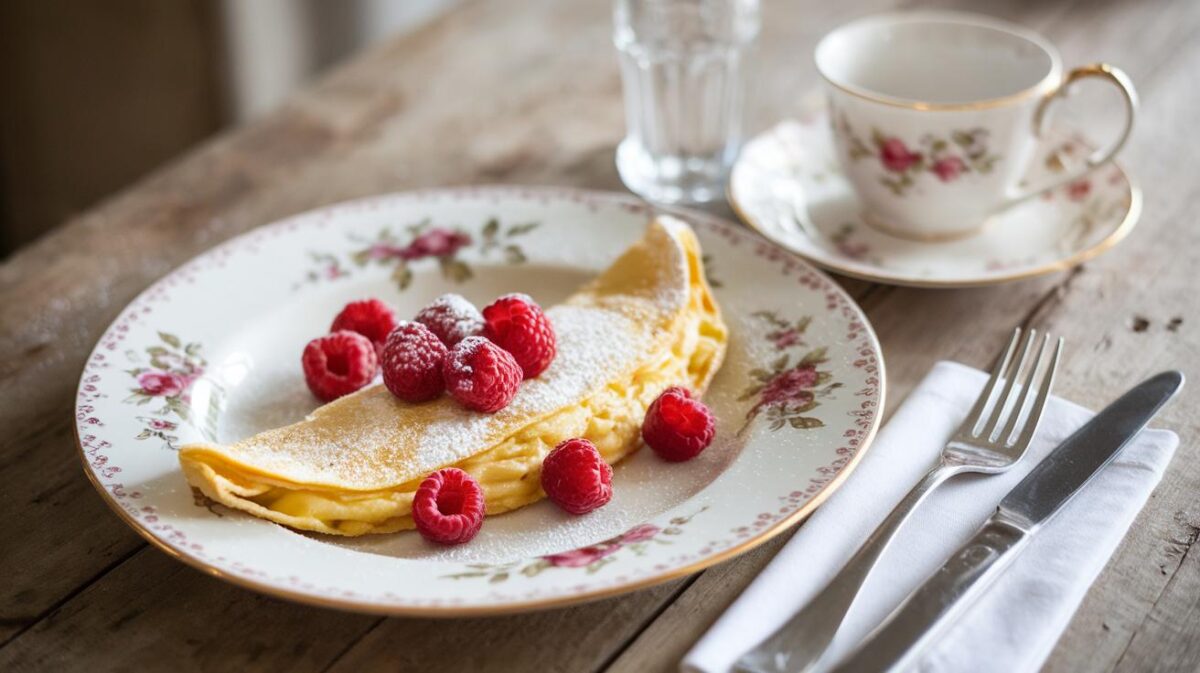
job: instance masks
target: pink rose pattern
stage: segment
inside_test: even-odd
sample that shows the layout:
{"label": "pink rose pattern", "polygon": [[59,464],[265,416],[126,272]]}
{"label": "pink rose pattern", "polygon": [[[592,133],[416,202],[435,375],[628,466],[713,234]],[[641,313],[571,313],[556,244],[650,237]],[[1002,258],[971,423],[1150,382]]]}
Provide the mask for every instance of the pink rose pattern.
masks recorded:
{"label": "pink rose pattern", "polygon": [[643,542],[654,538],[662,530],[653,524],[641,524],[623,534],[620,538],[621,544],[630,544],[638,542]]}
{"label": "pink rose pattern", "polygon": [[[1047,155],[1045,166],[1049,173],[1062,174],[1073,166],[1077,166],[1086,161],[1088,146],[1079,140],[1068,140],[1061,143]],[[1054,200],[1056,192],[1061,192],[1071,203],[1082,203],[1092,195],[1094,185],[1091,175],[1086,175],[1069,182],[1059,188],[1042,192],[1041,199],[1049,201]],[[1124,179],[1121,171],[1115,170],[1107,177],[1107,184],[1111,185],[1120,184]]]}
{"label": "pink rose pattern", "polygon": [[345,262],[338,256],[328,253],[309,253],[315,267],[308,271],[304,280],[296,286],[341,278],[351,274],[351,269],[372,266],[391,267],[393,279],[401,291],[407,289],[413,281],[413,265],[430,261],[436,265],[444,279],[460,284],[474,276],[471,266],[459,256],[461,251],[475,246],[482,255],[500,254],[507,264],[520,264],[527,260],[518,238],[538,228],[538,222],[525,222],[502,226],[498,218],[490,218],[475,234],[456,227],[435,226],[427,219],[397,231],[387,226],[371,239],[351,237],[358,246],[349,253]]}
{"label": "pink rose pattern", "polygon": [[690,515],[671,519],[668,526],[664,528],[648,523],[640,524],[617,536],[583,547],[538,557],[530,561],[519,561],[500,564],[468,564],[465,571],[445,576],[452,579],[486,578],[493,584],[505,581],[515,574],[531,577],[550,569],[583,569],[591,575],[607,565],[619,561],[615,556],[619,552],[627,549],[635,555],[645,555],[649,544],[670,544],[669,537],[682,534],[684,526],[707,507]]}
{"label": "pink rose pattern", "polygon": [[[340,259],[335,255],[324,253],[310,253],[309,255],[315,268],[307,272],[305,281],[313,283],[325,280],[335,280],[351,274],[343,265]],[[300,287],[301,283],[295,287]]]}
{"label": "pink rose pattern", "polygon": [[619,543],[603,543],[599,544],[541,557],[549,564],[556,567],[576,568],[589,566],[614,553],[622,547]]}
{"label": "pink rose pattern", "polygon": [[198,343],[183,343],[175,334],[159,331],[159,343],[148,347],[141,354],[131,350],[128,355],[135,366],[127,371],[135,383],[124,402],[141,406],[157,405],[150,415],[136,417],[145,425],[135,439],[159,439],[169,448],[178,449],[178,422],[169,418],[174,417],[197,428],[209,439],[215,439],[215,427],[223,392],[213,381],[209,381],[208,407],[200,419],[191,404],[190,390],[193,384],[204,375],[207,364],[202,355],[202,346]]}
{"label": "pink rose pattern", "polygon": [[772,341],[777,349],[783,349],[803,343],[802,335],[802,331],[794,327],[776,330],[767,335],[767,338]]}
{"label": "pink rose pattern", "polygon": [[1086,198],[1091,192],[1092,185],[1090,180],[1086,178],[1082,178],[1067,185],[1066,192],[1069,199],[1074,202],[1079,202]]}
{"label": "pink rose pattern", "polygon": [[893,137],[880,140],[879,145],[879,158],[886,169],[893,172],[903,173],[923,160],[922,154],[911,152],[900,139]]}
{"label": "pink rose pattern", "polygon": [[868,243],[855,238],[856,226],[852,223],[842,223],[838,229],[830,236],[830,240],[838,252],[845,257],[858,261],[868,261],[877,265],[882,265],[881,260],[876,256],[871,255],[871,249]]}
{"label": "pink rose pattern", "polygon": [[765,337],[780,355],[765,368],[755,368],[750,371],[752,382],[740,396],[739,400],[754,400],[739,434],[745,431],[754,419],[765,414],[770,431],[776,431],[788,426],[795,429],[809,429],[823,427],[824,423],[818,418],[809,414],[820,405],[821,400],[830,396],[842,384],[832,381],[832,374],[820,368],[828,361],[825,347],[808,349],[800,356],[792,349],[808,346],[802,338],[812,319],[807,316],[793,322],[782,319],[775,311],[759,311],[752,315],[770,324],[771,329]]}
{"label": "pink rose pattern", "polygon": [[[230,561],[210,554],[203,545],[169,519],[160,519],[158,509],[142,500],[147,494],[122,482],[120,456],[112,455],[111,426],[96,416],[93,402],[109,395],[96,389],[106,372],[124,374],[128,371],[108,370],[110,363],[106,355],[98,350],[88,359],[76,408],[80,434],[78,438],[84,459],[114,503],[130,514],[140,525],[185,555],[238,576],[264,583],[287,584],[311,595],[367,600],[375,597],[336,587],[317,587],[303,578],[274,576],[259,568],[250,567],[235,559]],[[819,468],[821,477],[812,479],[804,491],[794,491],[786,502],[795,507],[795,502],[821,491],[852,456],[871,425],[871,407],[877,400],[867,398],[853,423],[858,429],[847,429],[848,445],[838,449],[839,457],[827,466]],[[848,338],[865,356],[853,365],[869,372],[868,387],[858,394],[878,397],[875,358],[867,358],[868,340],[860,335],[861,324],[854,321],[848,326],[852,331]],[[135,319],[125,315],[106,333],[101,342],[110,351],[116,350]],[[752,525],[733,529],[740,539],[786,516],[791,510],[785,508],[776,513],[762,512]],[[411,599],[384,592],[380,599],[395,605],[436,607],[452,604],[441,599]],[[708,229],[728,240],[763,245],[738,229],[702,222]],[[801,269],[801,284],[814,290],[832,291],[833,283],[819,274]],[[165,293],[152,292],[136,301],[129,307],[139,314],[150,314],[152,303],[164,301]],[[515,600],[539,595],[538,589],[525,594],[495,595],[497,600]],[[156,286],[177,284],[187,269],[174,272]],[[214,253],[203,259],[205,268],[225,263]],[[648,206],[630,203],[622,206],[631,212],[647,213]],[[193,491],[197,507],[214,504],[197,491]],[[713,551],[706,548],[681,558],[689,562]],[[571,198],[582,203],[591,203],[585,192]],[[844,317],[851,318],[851,308],[843,303],[840,308]],[[127,357],[137,363],[140,353],[126,350]],[[249,245],[258,245],[262,236],[249,239]],[[672,519],[672,528],[688,519]],[[655,543],[670,544],[660,535]]]}
{"label": "pink rose pattern", "polygon": [[453,257],[462,248],[471,244],[472,239],[469,235],[459,231],[455,231],[439,228],[432,228],[417,237],[405,248],[398,253],[401,258],[407,260],[415,260],[430,257]]}
{"label": "pink rose pattern", "polygon": [[172,397],[177,396],[187,388],[187,381],[184,376],[169,372],[153,370],[144,372],[136,378],[143,394],[152,397]]}
{"label": "pink rose pattern", "polygon": [[879,182],[898,196],[902,196],[916,184],[916,177],[927,171],[943,184],[954,183],[967,173],[987,174],[992,171],[1001,156],[990,153],[988,147],[988,130],[981,128],[953,131],[948,139],[925,133],[912,148],[901,138],[873,129],[868,143],[857,135],[845,115],[832,115],[835,134],[842,140],[851,160],[857,161],[865,159],[878,161],[884,169],[879,178]]}
{"label": "pink rose pattern", "polygon": [[942,182],[952,182],[958,178],[961,174],[967,170],[966,165],[960,157],[954,156],[947,156],[936,161],[933,165],[932,170]]}

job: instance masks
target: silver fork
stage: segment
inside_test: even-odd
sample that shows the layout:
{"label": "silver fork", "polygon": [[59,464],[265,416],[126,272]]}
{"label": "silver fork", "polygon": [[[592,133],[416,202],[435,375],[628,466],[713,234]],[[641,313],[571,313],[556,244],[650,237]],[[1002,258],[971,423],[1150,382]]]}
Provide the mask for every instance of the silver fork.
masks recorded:
{"label": "silver fork", "polygon": [[[1048,335],[1043,338],[1031,363],[1026,366],[1037,332],[1030,328],[1023,341],[1018,327],[994,368],[990,379],[965,420],[946,444],[938,462],[900,502],[864,543],[841,571],[799,612],[771,636],[743,655],[734,665],[735,670],[745,673],[795,673],[812,670],[821,660],[870,571],[909,516],[933,489],[950,477],[967,472],[994,474],[1007,470],[1023,456],[1036,430],[1051,389],[1063,346],[1062,338],[1058,339],[1048,364],[1039,368],[1049,340]],[[1021,413],[1031,392],[1036,388],[1038,394],[1027,414]],[[1014,390],[1022,369],[1026,371],[1019,395]],[[1002,382],[1003,388],[993,404],[989,404]],[[1035,384],[1035,376],[1042,369],[1040,383]],[[1012,358],[1021,343],[1019,359]]]}

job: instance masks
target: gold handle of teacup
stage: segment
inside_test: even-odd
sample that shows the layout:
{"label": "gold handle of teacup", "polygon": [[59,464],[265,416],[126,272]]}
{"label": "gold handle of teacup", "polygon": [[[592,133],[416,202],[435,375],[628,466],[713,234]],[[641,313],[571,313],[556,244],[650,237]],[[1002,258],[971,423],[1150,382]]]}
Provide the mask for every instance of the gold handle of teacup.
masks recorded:
{"label": "gold handle of teacup", "polygon": [[1123,127],[1116,140],[1106,148],[1096,150],[1075,170],[1068,171],[1045,184],[1019,188],[1018,193],[1010,197],[1005,205],[1010,205],[1072,182],[1109,161],[1121,150],[1132,130],[1138,101],[1138,97],[1132,81],[1120,68],[1104,63],[1096,63],[1075,68],[1068,72],[1059,85],[1045,95],[1039,103],[1033,117],[1034,135],[1042,138],[1048,111],[1052,104],[1064,96],[1072,85],[1080,80],[1093,77],[1108,81],[1119,89],[1125,102],[1125,119]]}

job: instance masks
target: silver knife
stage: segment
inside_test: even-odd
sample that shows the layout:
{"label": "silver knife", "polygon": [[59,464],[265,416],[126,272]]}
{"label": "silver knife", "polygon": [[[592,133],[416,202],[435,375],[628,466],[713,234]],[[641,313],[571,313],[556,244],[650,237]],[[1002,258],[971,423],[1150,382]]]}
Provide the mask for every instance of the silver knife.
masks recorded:
{"label": "silver knife", "polygon": [[838,664],[834,671],[855,673],[898,670],[910,665],[946,624],[969,605],[1020,551],[1038,529],[1046,523],[1132,439],[1182,386],[1185,378],[1180,371],[1167,371],[1151,377],[1120,397],[1065,440],[1004,497],[996,511],[970,541],[953,554],[939,570],[905,600],[848,658]]}

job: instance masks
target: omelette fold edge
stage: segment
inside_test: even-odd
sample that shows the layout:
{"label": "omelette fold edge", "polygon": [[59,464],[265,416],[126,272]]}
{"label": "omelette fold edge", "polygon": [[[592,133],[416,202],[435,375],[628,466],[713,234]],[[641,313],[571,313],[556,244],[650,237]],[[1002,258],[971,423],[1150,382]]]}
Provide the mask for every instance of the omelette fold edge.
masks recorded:
{"label": "omelette fold edge", "polygon": [[562,440],[581,436],[593,442],[611,465],[639,448],[641,423],[648,405],[667,387],[680,384],[699,394],[705,390],[724,358],[729,333],[705,277],[699,242],[690,227],[676,218],[661,216],[651,222],[644,235],[607,269],[563,303],[546,310],[558,337],[558,357],[541,376],[524,382],[510,406],[492,415],[465,411],[447,396],[419,405],[395,399],[381,384],[372,386],[318,408],[299,423],[266,431],[229,445],[194,443],[182,446],[179,458],[187,482],[221,504],[300,530],[350,536],[385,533],[414,528],[410,514],[413,494],[426,475],[444,467],[460,467],[481,483],[489,516],[522,507],[544,497],[539,484],[541,460]]}

